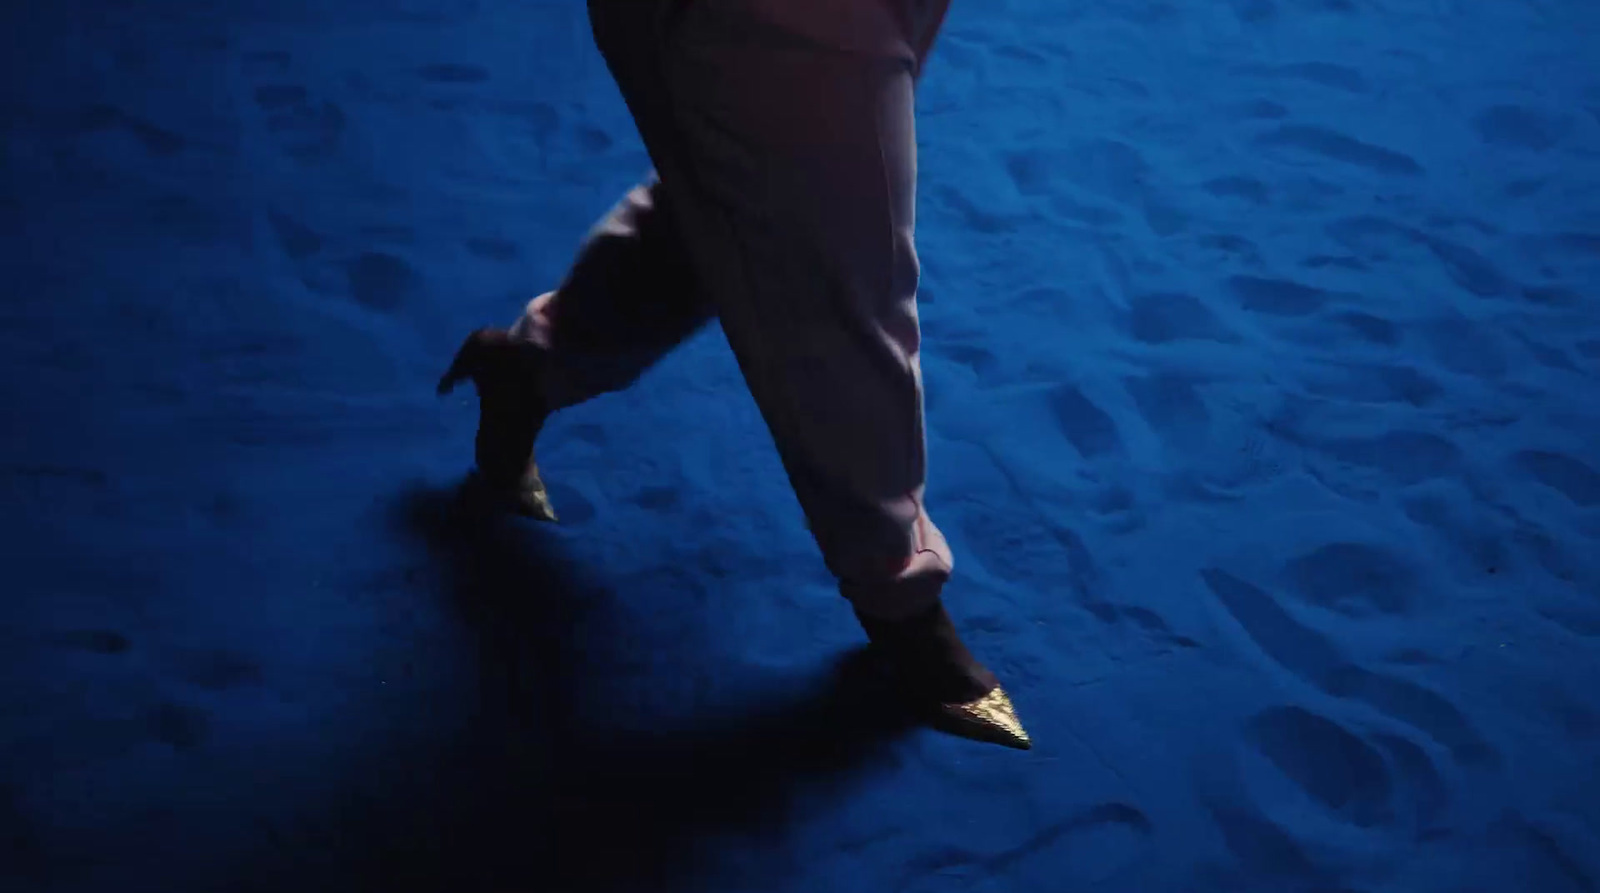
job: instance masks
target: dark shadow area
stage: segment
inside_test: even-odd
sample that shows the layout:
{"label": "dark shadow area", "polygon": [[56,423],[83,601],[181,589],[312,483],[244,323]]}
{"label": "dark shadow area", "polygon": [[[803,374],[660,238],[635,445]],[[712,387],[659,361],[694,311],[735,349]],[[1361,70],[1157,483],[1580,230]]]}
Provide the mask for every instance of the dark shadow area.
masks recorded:
{"label": "dark shadow area", "polygon": [[[811,803],[888,755],[887,744],[913,726],[912,718],[895,709],[864,651],[852,651],[810,680],[802,679],[666,730],[621,734],[585,720],[608,713],[604,679],[627,656],[600,634],[612,595],[591,583],[560,551],[558,542],[525,522],[494,516],[464,493],[412,492],[402,500],[401,520],[440,561],[447,596],[477,639],[479,674],[472,722],[444,753],[416,753],[392,747],[378,773],[395,781],[385,794],[352,793],[322,825],[321,845],[340,855],[320,870],[307,863],[291,870],[296,889],[472,891],[638,891],[696,888],[709,866],[700,858],[714,838],[725,848],[728,837],[769,838],[792,816],[798,791]],[[277,889],[286,878],[258,876],[259,887]]]}

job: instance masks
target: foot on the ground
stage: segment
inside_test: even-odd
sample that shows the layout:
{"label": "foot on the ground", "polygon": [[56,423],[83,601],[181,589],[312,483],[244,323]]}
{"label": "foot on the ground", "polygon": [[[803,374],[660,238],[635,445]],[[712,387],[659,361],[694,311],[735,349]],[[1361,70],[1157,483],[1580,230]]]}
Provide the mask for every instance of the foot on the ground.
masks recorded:
{"label": "foot on the ground", "polygon": [[952,734],[1020,749],[1031,749],[1031,739],[1018,718],[1015,707],[992,671],[977,660],[963,642],[942,602],[915,616],[891,621],[855,612],[874,648],[887,661],[901,687],[913,704],[928,714],[932,725]]}
{"label": "foot on the ground", "polygon": [[539,346],[511,339],[505,330],[481,329],[468,335],[438,385],[440,395],[449,394],[464,381],[472,381],[479,395],[480,413],[475,445],[476,483],[505,501],[514,512],[539,520],[557,520],[535,460],[534,443],[549,413],[540,389],[545,354]]}

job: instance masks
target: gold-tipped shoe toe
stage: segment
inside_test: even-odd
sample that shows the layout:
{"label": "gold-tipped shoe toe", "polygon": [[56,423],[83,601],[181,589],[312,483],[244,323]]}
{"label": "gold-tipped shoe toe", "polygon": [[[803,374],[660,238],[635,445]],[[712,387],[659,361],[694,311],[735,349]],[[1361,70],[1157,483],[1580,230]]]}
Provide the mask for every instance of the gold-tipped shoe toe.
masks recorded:
{"label": "gold-tipped shoe toe", "polygon": [[999,686],[986,695],[972,702],[940,705],[937,711],[938,723],[949,733],[976,740],[1024,750],[1031,749],[1032,739],[1022,725],[1009,695]]}
{"label": "gold-tipped shoe toe", "polygon": [[557,523],[559,519],[544,484],[536,477],[531,480],[527,477],[515,485],[500,484],[490,481],[480,472],[475,470],[464,482],[464,491],[479,504],[540,522]]}
{"label": "gold-tipped shoe toe", "polygon": [[538,521],[555,523],[559,520],[551,502],[547,491],[543,484],[539,482],[536,486],[519,488],[515,501],[518,514]]}

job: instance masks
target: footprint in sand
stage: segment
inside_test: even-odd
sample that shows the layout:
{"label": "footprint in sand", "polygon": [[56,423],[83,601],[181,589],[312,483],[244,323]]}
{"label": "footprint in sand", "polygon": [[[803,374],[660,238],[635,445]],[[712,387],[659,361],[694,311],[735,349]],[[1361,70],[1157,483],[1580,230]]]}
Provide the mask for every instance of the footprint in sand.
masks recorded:
{"label": "footprint in sand", "polygon": [[1545,486],[1561,494],[1574,504],[1586,508],[1600,505],[1600,473],[1586,463],[1563,453],[1539,450],[1523,450],[1512,456],[1512,463],[1524,473]]}
{"label": "footprint in sand", "polygon": [[1262,267],[1262,256],[1260,246],[1254,241],[1245,237],[1229,233],[1206,233],[1198,236],[1195,241],[1198,246],[1216,254],[1225,266],[1246,267]]}
{"label": "footprint in sand", "polygon": [[1283,574],[1291,589],[1306,603],[1352,617],[1380,615],[1402,616],[1410,614],[1415,606],[1419,582],[1413,568],[1394,551],[1378,544],[1351,542],[1335,542],[1317,547],[1290,560],[1283,568]]}
{"label": "footprint in sand", "polygon": [[1542,343],[1525,332],[1511,329],[1510,334],[1528,353],[1537,363],[1549,369],[1577,374],[1582,374],[1577,365],[1562,348]]}
{"label": "footprint in sand", "polygon": [[906,865],[904,878],[893,888],[908,893],[951,893],[978,888],[1033,890],[1076,888],[1090,884],[1099,884],[1116,877],[1149,855],[1154,827],[1147,816],[1134,805],[1106,801],[1044,827],[1016,845],[996,853],[981,854],[962,849],[945,848],[923,854]]}
{"label": "footprint in sand", "polygon": [[1071,594],[1081,602],[1092,600],[1098,574],[1093,555],[1082,538],[1074,531],[1048,524],[1035,513],[1008,511],[992,500],[965,504],[959,516],[970,553],[983,567],[1000,580],[1027,588]]}
{"label": "footprint in sand", "polygon": [[1510,556],[1507,547],[1508,531],[1484,514],[1479,505],[1454,482],[1437,480],[1400,496],[1401,511],[1414,523],[1430,531],[1465,559],[1474,575],[1495,575],[1505,570]]}
{"label": "footprint in sand", "polygon": [[1270,317],[1304,317],[1318,312],[1332,299],[1331,293],[1319,288],[1284,279],[1240,275],[1231,277],[1225,283],[1227,288],[1238,300],[1241,307],[1246,311]]}
{"label": "footprint in sand", "polygon": [[1201,643],[1191,637],[1177,633],[1166,620],[1154,611],[1140,606],[1118,605],[1107,603],[1094,603],[1088,606],[1093,613],[1107,623],[1126,621],[1138,628],[1149,640],[1161,646],[1175,646],[1181,648],[1201,648]]}
{"label": "footprint in sand", "polygon": [[1189,341],[1208,341],[1225,344],[1239,343],[1240,338],[1201,300],[1188,294],[1176,293],[1152,293],[1133,296],[1120,322],[1123,329],[1132,339],[1144,344],[1156,345]]}
{"label": "footprint in sand", "polygon": [[385,252],[371,251],[361,254],[344,265],[349,293],[356,303],[367,309],[383,313],[392,313],[402,308],[415,293],[420,283],[420,277],[412,266],[402,258]]}
{"label": "footprint in sand", "polygon": [[1240,120],[1252,120],[1269,121],[1286,119],[1291,113],[1289,108],[1278,102],[1263,98],[1259,98],[1231,106],[1226,110],[1231,116]]}
{"label": "footprint in sand", "polygon": [[1514,810],[1507,809],[1491,824],[1487,833],[1487,844],[1496,855],[1513,863],[1515,876],[1526,885],[1525,889],[1548,893],[1594,893],[1600,889],[1600,880],[1575,853],[1584,853],[1588,843],[1564,843],[1551,830],[1538,826]]}
{"label": "footprint in sand", "polygon": [[551,160],[553,143],[562,130],[569,114],[548,101],[514,101],[493,104],[492,108],[502,122],[510,142],[514,144],[522,144],[544,165]]}
{"label": "footprint in sand", "polygon": [[1049,196],[1048,205],[1052,213],[1061,220],[1082,224],[1099,229],[1113,229],[1124,221],[1123,215],[1115,210],[1085,203],[1068,194],[1060,193]]}
{"label": "footprint in sand", "polygon": [[268,222],[280,247],[289,259],[295,261],[304,260],[320,252],[323,244],[321,237],[307,226],[288,214],[275,210],[268,210],[267,215]]}
{"label": "footprint in sand", "polygon": [[1153,172],[1151,166],[1137,149],[1127,143],[1111,139],[1096,139],[1073,146],[1063,157],[1049,159],[1063,175],[1084,191],[1131,206],[1136,205],[1147,196]]}
{"label": "footprint in sand", "polygon": [[1262,148],[1302,153],[1388,177],[1420,177],[1426,172],[1423,166],[1414,158],[1406,154],[1362,141],[1345,133],[1327,128],[1308,125],[1283,125],[1257,137],[1253,142]]}
{"label": "footprint in sand", "polygon": [[259,684],[263,677],[259,665],[251,659],[229,651],[218,649],[193,649],[180,651],[173,656],[172,661],[177,677],[187,683],[207,691],[220,692]]}
{"label": "footprint in sand", "polygon": [[1510,544],[1531,555],[1539,567],[1556,579],[1566,583],[1577,583],[1584,575],[1580,564],[1573,559],[1570,550],[1538,524],[1518,517],[1508,537]]}
{"label": "footprint in sand", "polygon": [[1175,402],[1166,407],[1148,409],[1156,414],[1154,429],[1174,457],[1181,457],[1175,474],[1167,481],[1167,490],[1176,498],[1213,503],[1240,500],[1255,487],[1277,478],[1295,465],[1292,454],[1285,450],[1271,417],[1263,416],[1263,403],[1236,397],[1223,401],[1207,401],[1208,423],[1201,429],[1192,404],[1187,405],[1186,415],[1160,416],[1159,412],[1167,409],[1180,410],[1189,402],[1176,391],[1169,391],[1164,397]]}
{"label": "footprint in sand", "polygon": [[1302,624],[1264,590],[1218,568],[1206,568],[1201,575],[1208,588],[1256,646],[1278,666],[1290,674],[1332,696],[1358,702],[1383,715],[1421,731],[1449,751],[1463,765],[1498,765],[1499,754],[1482,738],[1458,707],[1440,694],[1408,680],[1371,671],[1353,664],[1330,639]]}
{"label": "footprint in sand", "polygon": [[1060,172],[1062,159],[1053,151],[1041,147],[1010,152],[1004,158],[1004,166],[1019,194],[1030,197],[1052,194],[1059,190],[1055,181]]}
{"label": "footprint in sand", "polygon": [[1485,144],[1498,147],[1537,152],[1545,152],[1560,143],[1572,130],[1572,121],[1567,117],[1518,105],[1501,104],[1486,108],[1475,116],[1472,123],[1480,138]]}
{"label": "footprint in sand", "polygon": [[1339,269],[1357,272],[1365,272],[1370,268],[1358,258],[1340,255],[1317,254],[1304,258],[1299,265],[1307,269],[1319,270],[1324,269]]}
{"label": "footprint in sand", "polygon": [[1274,21],[1278,13],[1277,4],[1272,0],[1229,0],[1229,5],[1240,21],[1252,25],[1261,25]]}
{"label": "footprint in sand", "polygon": [[1424,839],[1438,833],[1438,825],[1451,801],[1449,787],[1425,749],[1409,739],[1400,736],[1380,733],[1372,736],[1372,741],[1388,758],[1411,810],[1412,830],[1415,838]]}
{"label": "footprint in sand", "polygon": [[120,132],[132,136],[151,157],[158,158],[171,158],[183,153],[189,142],[180,134],[157,125],[142,117],[131,114],[120,108],[109,104],[96,104],[83,112],[77,123],[74,134],[80,138],[99,133]]}
{"label": "footprint in sand", "polygon": [[1303,375],[1300,383],[1305,392],[1319,397],[1354,403],[1389,404],[1402,404],[1420,408],[1432,404],[1444,394],[1444,387],[1413,366],[1388,364],[1332,363],[1328,368],[1312,369]]}
{"label": "footprint in sand", "polygon": [[170,702],[164,702],[150,709],[145,717],[149,735],[151,739],[180,751],[195,750],[204,743],[209,734],[210,716],[206,711]]}
{"label": "footprint in sand", "polygon": [[1561,286],[1539,285],[1531,285],[1520,288],[1520,297],[1529,303],[1543,307],[1560,308],[1571,308],[1581,306],[1584,302],[1584,298],[1577,291]]}
{"label": "footprint in sand", "polygon": [[1227,893],[1246,888],[1245,884],[1261,882],[1263,875],[1282,885],[1279,889],[1314,890],[1334,890],[1333,879],[1326,870],[1320,868],[1284,827],[1266,817],[1253,807],[1240,803],[1217,799],[1208,801],[1205,807],[1241,873],[1212,866],[1197,880],[1203,893]]}
{"label": "footprint in sand", "polygon": [[129,651],[132,644],[130,639],[122,633],[112,630],[75,630],[46,634],[45,641],[52,646],[68,650],[104,655],[120,655]]}
{"label": "footprint in sand", "polygon": [[1366,343],[1387,347],[1397,346],[1402,339],[1401,328],[1392,321],[1369,313],[1357,311],[1349,311],[1332,315],[1329,320],[1340,328],[1353,334]]}
{"label": "footprint in sand", "polygon": [[980,386],[989,385],[992,374],[999,366],[999,360],[992,351],[982,345],[974,343],[947,343],[936,348],[937,354],[969,369],[974,373]]}
{"label": "footprint in sand", "polygon": [[1202,382],[1192,376],[1171,372],[1157,372],[1146,376],[1126,378],[1123,383],[1144,421],[1176,455],[1184,455],[1204,443],[1210,431],[1212,419],[1210,410],[1198,387]]}
{"label": "footprint in sand", "polygon": [[1250,745],[1312,799],[1333,814],[1357,827],[1368,828],[1392,821],[1395,782],[1382,755],[1373,746],[1335,722],[1297,706],[1278,706],[1259,712],[1244,722],[1243,737]]}
{"label": "footprint in sand", "polygon": [[983,203],[974,199],[958,188],[943,184],[930,186],[930,194],[940,203],[955,212],[969,231],[989,235],[1013,233],[1023,225],[1023,218],[1017,214],[997,212]]}
{"label": "footprint in sand", "polygon": [[1238,199],[1252,205],[1266,205],[1270,198],[1270,191],[1264,183],[1254,178],[1239,176],[1231,176],[1213,179],[1202,184],[1201,188],[1210,195],[1220,198]]}
{"label": "footprint in sand", "polygon": [[[1021,63],[1033,74],[1035,69],[1049,66],[1053,60],[1051,56],[1037,51],[1032,47],[1015,44],[1003,44],[994,48],[994,56],[1001,59],[1015,61]],[[1055,50],[1056,55],[1070,55],[1069,51]]]}
{"label": "footprint in sand", "polygon": [[1356,95],[1365,95],[1371,92],[1371,88],[1365,76],[1358,70],[1334,63],[1312,61],[1271,66],[1267,65],[1240,66],[1232,70],[1240,74],[1270,80],[1297,81]]}
{"label": "footprint in sand", "polygon": [[1347,469],[1324,463],[1316,470],[1326,483],[1353,483],[1349,469],[1364,471],[1393,485],[1406,486],[1455,475],[1465,459],[1460,448],[1448,440],[1430,432],[1402,430],[1393,430],[1381,434],[1363,437],[1325,439],[1300,433],[1295,437],[1305,446],[1322,457],[1343,464]]}
{"label": "footprint in sand", "polygon": [[1323,229],[1331,240],[1356,256],[1368,260],[1384,260],[1413,243],[1411,232],[1404,227],[1386,218],[1369,214],[1340,217],[1328,223]]}
{"label": "footprint in sand", "polygon": [[1450,278],[1461,288],[1471,294],[1480,297],[1498,297],[1510,294],[1513,290],[1510,278],[1485,256],[1466,245],[1428,233],[1411,232],[1412,239],[1426,247],[1443,266]]}
{"label": "footprint in sand", "polygon": [[[1174,648],[1200,648],[1200,642],[1175,630],[1158,612],[1139,605],[1111,603],[1103,599],[1095,557],[1087,543],[1075,531],[1048,523],[1041,515],[1010,512],[992,501],[965,503],[959,517],[969,555],[997,579],[1032,590],[1071,594],[1075,604],[1103,624],[1130,633],[1164,653]],[[1095,508],[1104,514],[1121,513],[1132,507],[1132,494],[1112,488]]]}
{"label": "footprint in sand", "polygon": [[1576,697],[1559,689],[1551,688],[1540,693],[1537,697],[1541,713],[1555,720],[1563,731],[1572,738],[1581,741],[1590,741],[1600,738],[1600,713],[1590,706],[1583,703]]}
{"label": "footprint in sand", "polygon": [[1076,385],[1064,384],[1051,389],[1049,403],[1054,419],[1065,437],[1084,459],[1121,456],[1125,451],[1121,435],[1112,417],[1091,400]]}
{"label": "footprint in sand", "polygon": [[1420,246],[1429,252],[1458,287],[1477,297],[1503,297],[1517,293],[1510,277],[1482,253],[1462,243],[1435,233],[1400,224],[1371,214],[1339,218],[1327,225],[1326,231],[1331,238],[1361,258],[1370,261],[1389,261],[1411,247]]}
{"label": "footprint in sand", "polygon": [[1151,232],[1158,237],[1170,237],[1185,231],[1189,225],[1190,215],[1157,196],[1151,195],[1145,197],[1140,205],[1141,214]]}
{"label": "footprint in sand", "polygon": [[[1600,232],[1574,232],[1570,231],[1532,235],[1509,240],[1520,254],[1519,260],[1523,267],[1537,270],[1537,276],[1546,281],[1580,282],[1593,280],[1600,271]],[[1557,291],[1534,292],[1532,297],[1528,291],[1519,289],[1517,294],[1527,303],[1538,303],[1538,297],[1555,298],[1557,302],[1564,303],[1568,299]],[[1587,300],[1581,293],[1576,297],[1580,304]],[[1534,288],[1542,288],[1535,283]]]}
{"label": "footprint in sand", "polygon": [[679,486],[645,486],[636,491],[628,497],[627,501],[648,511],[655,512],[671,511],[682,503],[683,489]]}
{"label": "footprint in sand", "polygon": [[1542,191],[1548,182],[1543,178],[1534,177],[1513,180],[1507,183],[1504,189],[1504,195],[1513,198],[1524,198]]}
{"label": "footprint in sand", "polygon": [[1371,86],[1365,76],[1359,70],[1339,64],[1313,61],[1279,66],[1274,72],[1277,76],[1288,79],[1301,81],[1356,95],[1365,95],[1371,93]]}
{"label": "footprint in sand", "polygon": [[286,79],[291,69],[291,59],[287,53],[270,52],[247,55],[244,61],[246,75],[263,79],[252,88],[251,96],[262,123],[272,142],[282,154],[301,164],[313,164],[327,159],[337,152],[347,126],[347,119],[343,108],[333,101],[317,99],[305,85]]}
{"label": "footprint in sand", "polygon": [[1539,615],[1574,636],[1585,639],[1600,638],[1600,612],[1590,605],[1584,604],[1548,602],[1535,608]]}

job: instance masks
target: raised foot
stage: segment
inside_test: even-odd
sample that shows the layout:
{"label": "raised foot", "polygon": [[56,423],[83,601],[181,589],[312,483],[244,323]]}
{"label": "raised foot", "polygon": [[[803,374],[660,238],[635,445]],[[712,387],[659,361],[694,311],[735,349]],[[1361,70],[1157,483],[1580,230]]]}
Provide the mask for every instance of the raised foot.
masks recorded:
{"label": "raised foot", "polygon": [[540,392],[545,356],[539,347],[513,340],[505,330],[480,329],[467,336],[437,386],[439,395],[447,395],[468,379],[474,383],[479,399],[479,420],[475,446],[477,471],[472,480],[473,488],[496,504],[525,517],[550,522],[558,520],[534,457],[534,444],[549,412]]}

